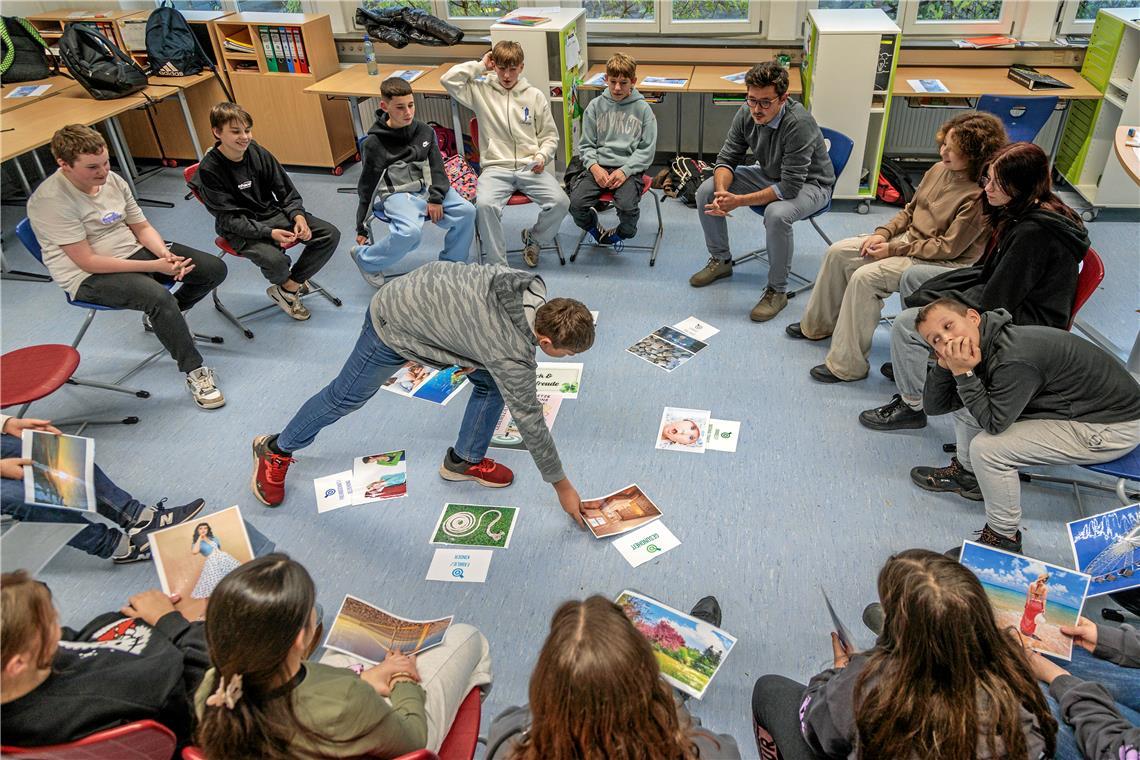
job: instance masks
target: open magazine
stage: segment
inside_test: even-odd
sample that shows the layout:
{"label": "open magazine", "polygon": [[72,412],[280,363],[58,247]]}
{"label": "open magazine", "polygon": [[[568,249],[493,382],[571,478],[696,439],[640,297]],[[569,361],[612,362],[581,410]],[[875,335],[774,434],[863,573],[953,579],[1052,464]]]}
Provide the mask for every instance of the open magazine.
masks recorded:
{"label": "open magazine", "polygon": [[439,645],[452,622],[453,616],[432,620],[415,620],[403,618],[351,595],[346,595],[324,642],[327,652],[319,659],[322,663],[351,668],[359,672],[365,668],[382,662],[390,651],[406,654],[417,654]]}

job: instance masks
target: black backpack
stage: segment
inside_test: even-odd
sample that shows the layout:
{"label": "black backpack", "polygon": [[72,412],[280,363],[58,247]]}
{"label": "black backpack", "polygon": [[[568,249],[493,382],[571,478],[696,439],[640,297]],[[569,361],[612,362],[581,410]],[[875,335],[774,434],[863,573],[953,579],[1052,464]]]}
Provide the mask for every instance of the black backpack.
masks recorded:
{"label": "black backpack", "polygon": [[213,69],[213,65],[202,49],[199,40],[181,12],[164,0],[163,4],[154,10],[147,20],[145,36],[147,53],[150,73],[159,76],[188,76],[197,74],[204,69]]}
{"label": "black backpack", "polygon": [[670,164],[664,190],[666,195],[677,199],[689,207],[696,208],[696,191],[704,181],[713,175],[714,168],[705,162],[684,156],[677,156]]}
{"label": "black backpack", "polygon": [[117,46],[89,25],[82,23],[67,24],[59,43],[59,52],[72,77],[96,100],[117,99],[145,89],[148,84],[146,72]]}
{"label": "black backpack", "polygon": [[893,160],[884,157],[881,162],[879,177],[881,186],[885,182],[896,192],[898,197],[894,199],[893,194],[877,192],[879,199],[894,205],[905,206],[913,200],[917,189],[911,182],[900,164]]}
{"label": "black backpack", "polygon": [[3,17],[0,26],[0,82],[5,84],[31,81],[45,78],[59,73],[59,64],[38,32],[26,19],[18,17]]}

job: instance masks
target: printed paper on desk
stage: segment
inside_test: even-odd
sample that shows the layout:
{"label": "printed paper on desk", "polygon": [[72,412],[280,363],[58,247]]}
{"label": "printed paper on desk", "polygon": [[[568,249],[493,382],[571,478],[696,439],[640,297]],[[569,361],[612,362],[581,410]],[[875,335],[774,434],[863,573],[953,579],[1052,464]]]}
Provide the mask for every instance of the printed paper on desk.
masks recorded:
{"label": "printed paper on desk", "polygon": [[704,341],[718,333],[719,329],[712,326],[693,316],[673,325],[674,328],[698,340]]}
{"label": "printed paper on desk", "polygon": [[480,583],[485,582],[493,552],[488,549],[450,549],[442,548],[435,551],[426,579],[445,582]]}
{"label": "printed paper on desk", "polygon": [[316,478],[313,482],[315,491],[318,513],[322,513],[351,505],[353,495],[352,470]]}
{"label": "printed paper on desk", "polygon": [[721,78],[727,81],[738,84],[743,84],[747,73],[747,71],[743,71],[736,73],[722,76]]}
{"label": "printed paper on desk", "polygon": [[603,87],[606,85],[606,76],[604,72],[599,72],[585,82],[585,85]]}
{"label": "printed paper on desk", "polygon": [[36,86],[30,85],[19,86],[15,88],[4,97],[6,98],[36,97],[41,95],[51,88],[50,84]]}
{"label": "printed paper on desk", "polygon": [[706,444],[706,450],[736,452],[741,422],[710,419],[707,427]]}
{"label": "printed paper on desk", "polygon": [[631,565],[636,567],[677,546],[682,542],[659,520],[622,536],[611,543]]}
{"label": "printed paper on desk", "polygon": [[918,80],[907,80],[908,85],[916,92],[925,93],[949,93],[948,89],[939,79],[922,79]]}
{"label": "printed paper on desk", "polygon": [[405,69],[403,70],[398,70],[392,73],[390,77],[400,78],[412,83],[423,74],[425,70],[417,69]]}
{"label": "printed paper on desk", "polygon": [[641,80],[641,84],[647,88],[657,87],[682,88],[686,86],[688,79],[680,78],[651,77],[645,77]]}

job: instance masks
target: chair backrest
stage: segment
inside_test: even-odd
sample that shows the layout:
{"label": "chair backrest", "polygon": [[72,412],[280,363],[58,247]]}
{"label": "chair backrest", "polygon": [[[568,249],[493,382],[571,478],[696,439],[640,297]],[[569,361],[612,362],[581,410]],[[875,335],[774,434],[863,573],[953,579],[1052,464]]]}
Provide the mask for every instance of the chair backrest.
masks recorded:
{"label": "chair backrest", "polygon": [[101,731],[73,742],[37,748],[20,748],[4,746],[0,750],[5,756],[28,756],[38,760],[121,760],[126,757],[135,760],[169,760],[176,749],[176,738],[171,730],[152,720],[141,720]]}
{"label": "chair backrest", "polygon": [[470,691],[461,704],[454,720],[439,750],[439,760],[471,760],[474,756],[479,736],[482,702],[482,691],[477,687]]}
{"label": "chair backrest", "polygon": [[[422,749],[404,754],[392,760],[439,760],[438,755],[426,749]],[[184,747],[181,754],[182,760],[207,760],[206,757],[199,748],[192,746]]]}
{"label": "chair backrest", "polygon": [[1078,312],[1091,297],[1104,279],[1105,275],[1104,265],[1102,260],[1094,249],[1090,247],[1079,266],[1079,271],[1074,302],[1068,327],[1070,330]]}
{"label": "chair backrest", "polygon": [[195,163],[186,167],[183,172],[184,178],[190,193],[199,203],[204,203],[203,202],[196,189],[191,183],[196,175],[199,167],[199,163]]}
{"label": "chair backrest", "polygon": [[33,230],[29,218],[23,218],[16,226],[15,230],[17,237],[28,251],[38,262],[43,263],[42,250]]}
{"label": "chair backrest", "polygon": [[978,98],[976,110],[993,114],[999,118],[1005,126],[1010,142],[1032,142],[1053,113],[1058,101],[1058,96],[1007,96],[983,95]]}
{"label": "chair backrest", "polygon": [[842,174],[848,162],[854,145],[853,140],[842,133],[822,126],[820,130],[828,145],[828,154],[833,166],[836,179]]}

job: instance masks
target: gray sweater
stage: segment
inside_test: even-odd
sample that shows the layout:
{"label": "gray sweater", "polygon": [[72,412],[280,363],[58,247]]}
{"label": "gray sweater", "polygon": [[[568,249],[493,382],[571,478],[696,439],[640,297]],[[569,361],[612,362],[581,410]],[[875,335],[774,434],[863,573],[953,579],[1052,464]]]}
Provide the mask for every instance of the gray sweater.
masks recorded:
{"label": "gray sweater", "polygon": [[614,101],[608,89],[589,103],[582,118],[582,135],[579,148],[583,166],[587,169],[598,163],[603,167],[620,168],[627,177],[638,177],[648,169],[653,160],[657,138],[656,118],[641,93],[635,89],[622,101]]}
{"label": "gray sweater", "polygon": [[775,180],[781,196],[786,200],[796,197],[804,183],[811,183],[823,188],[833,187],[836,179],[823,136],[815,120],[807,110],[797,102],[788,99],[785,104],[779,127],[773,130],[770,126],[756,124],[746,104],[741,107],[734,118],[722,148],[716,159],[716,166],[734,169],[745,162],[746,155],[750,152],[767,177]]}
{"label": "gray sweater", "polygon": [[434,367],[456,365],[489,371],[517,425],[524,442],[546,482],[554,483],[565,477],[552,436],[544,421],[542,407],[536,396],[536,338],[523,310],[523,295],[535,280],[542,280],[535,275],[499,265],[478,266],[452,262],[434,262],[422,266],[402,277],[387,281],[373,297],[370,306],[371,322],[380,339],[403,357]]}

